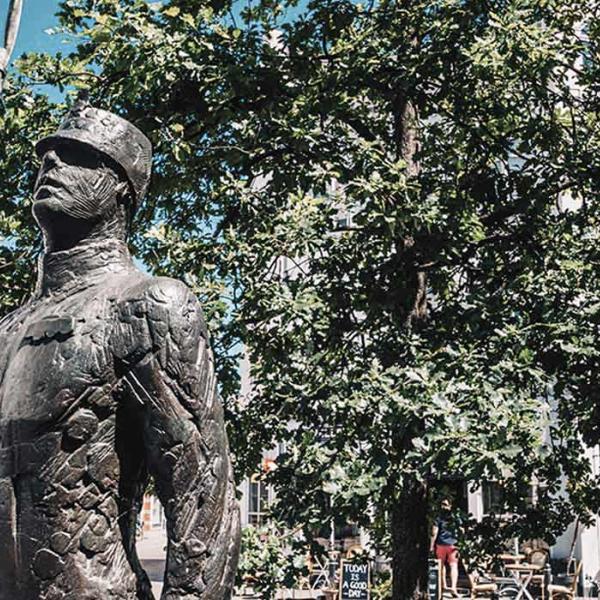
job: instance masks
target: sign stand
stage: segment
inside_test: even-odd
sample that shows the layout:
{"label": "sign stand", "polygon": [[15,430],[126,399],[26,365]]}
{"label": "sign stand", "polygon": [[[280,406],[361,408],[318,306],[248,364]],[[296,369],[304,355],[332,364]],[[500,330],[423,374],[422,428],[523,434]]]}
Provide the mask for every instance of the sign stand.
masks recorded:
{"label": "sign stand", "polygon": [[358,563],[346,560],[341,560],[340,566],[339,600],[370,600],[370,568],[368,563]]}
{"label": "sign stand", "polygon": [[428,564],[428,592],[429,600],[441,600],[442,596],[442,576],[441,561],[437,559],[431,558]]}

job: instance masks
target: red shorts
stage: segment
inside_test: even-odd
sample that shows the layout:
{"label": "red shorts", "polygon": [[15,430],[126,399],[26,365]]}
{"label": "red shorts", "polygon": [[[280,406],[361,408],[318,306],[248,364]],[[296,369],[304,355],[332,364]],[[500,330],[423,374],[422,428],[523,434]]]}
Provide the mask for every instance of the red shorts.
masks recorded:
{"label": "red shorts", "polygon": [[458,563],[458,551],[456,546],[450,545],[436,545],[435,550],[436,558],[441,560],[442,564],[446,564],[450,565]]}

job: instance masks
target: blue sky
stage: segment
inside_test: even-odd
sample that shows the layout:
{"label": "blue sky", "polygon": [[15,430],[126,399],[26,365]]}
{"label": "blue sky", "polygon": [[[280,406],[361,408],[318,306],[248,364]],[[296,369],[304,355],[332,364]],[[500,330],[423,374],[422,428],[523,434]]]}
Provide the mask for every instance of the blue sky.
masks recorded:
{"label": "blue sky", "polygon": [[[34,51],[56,51],[65,47],[61,43],[60,36],[50,36],[43,31],[56,25],[57,21],[54,15],[58,8],[59,0],[23,0],[24,4],[21,25],[13,58],[16,58],[25,52]],[[0,21],[3,41],[5,23],[9,4],[9,0],[0,0]]]}
{"label": "blue sky", "polygon": [[[27,52],[48,52],[53,53],[60,50],[67,52],[69,47],[63,43],[60,35],[49,35],[44,31],[59,24],[54,14],[58,9],[59,0],[23,0],[23,10],[21,24],[14,52],[12,57],[12,61]],[[0,44],[4,43],[5,26],[9,0],[0,0],[0,31],[1,39]],[[64,97],[57,89],[46,86],[40,86],[39,91],[49,94],[52,100],[58,101]]]}
{"label": "blue sky", "polygon": [[[13,58],[17,58],[25,52],[55,52],[59,50],[68,51],[68,45],[63,44],[60,35],[51,36],[44,31],[57,25],[55,13],[58,9],[59,0],[23,0],[23,14],[19,33]],[[10,0],[0,0],[0,22],[1,42],[3,45],[6,16]],[[304,0],[299,2],[297,7],[288,10],[289,19],[293,19],[306,3]]]}
{"label": "blue sky", "polygon": [[[59,6],[59,0],[23,0],[23,11],[20,30],[17,39],[15,50],[12,57],[13,61],[24,53],[29,52],[48,52],[53,53],[61,50],[67,54],[70,45],[63,43],[61,35],[48,35],[45,31],[59,24],[55,16]],[[4,44],[4,32],[8,8],[10,0],[0,0],[0,45]],[[64,97],[58,90],[43,86],[38,90],[48,93],[54,101],[60,100]],[[288,9],[288,16],[291,20],[306,3],[306,0],[300,0],[298,7]]]}

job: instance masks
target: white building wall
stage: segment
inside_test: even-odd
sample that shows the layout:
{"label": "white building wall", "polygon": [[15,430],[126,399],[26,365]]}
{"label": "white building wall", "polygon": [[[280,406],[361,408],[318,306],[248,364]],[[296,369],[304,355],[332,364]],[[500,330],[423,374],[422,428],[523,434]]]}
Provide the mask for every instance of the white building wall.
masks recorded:
{"label": "white building wall", "polygon": [[[600,573],[600,517],[596,516],[595,522],[589,527],[582,529],[579,537],[580,553],[579,557],[583,562],[582,572],[584,584],[587,587],[591,581],[598,581]],[[600,481],[600,447],[596,447],[588,449],[587,454],[591,464],[593,474],[596,481]]]}
{"label": "white building wall", "polygon": [[242,529],[243,528],[247,527],[249,523],[248,506],[249,508],[249,479],[246,478],[240,485],[238,489],[241,493],[239,500],[240,508],[240,515]]}
{"label": "white building wall", "polygon": [[[562,535],[558,538],[556,542],[551,548],[551,557],[555,559],[568,559],[570,554],[571,548],[575,534],[576,527],[576,523],[571,523]],[[575,556],[575,558],[579,558],[579,556]]]}
{"label": "white building wall", "polygon": [[580,557],[583,562],[582,572],[584,585],[587,589],[592,581],[597,581],[600,571],[600,523],[597,517],[595,524],[591,527],[585,529],[581,532],[579,545]]}

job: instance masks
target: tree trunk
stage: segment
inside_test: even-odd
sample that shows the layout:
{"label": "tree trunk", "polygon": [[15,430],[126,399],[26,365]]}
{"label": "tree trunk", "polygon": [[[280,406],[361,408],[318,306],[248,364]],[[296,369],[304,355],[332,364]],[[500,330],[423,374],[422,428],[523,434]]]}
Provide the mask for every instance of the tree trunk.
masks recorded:
{"label": "tree trunk", "polygon": [[419,172],[419,165],[416,155],[419,149],[418,131],[417,127],[418,123],[418,113],[413,103],[401,91],[396,99],[394,108],[395,120],[394,126],[396,147],[398,156],[405,161],[408,176],[416,176]]}
{"label": "tree trunk", "polygon": [[[392,569],[393,581],[392,600],[423,600],[427,598],[429,537],[428,519],[427,486],[414,479],[403,477],[400,491],[390,512],[390,523],[392,543]],[[418,161],[419,140],[418,133],[418,112],[413,102],[401,91],[397,96],[394,107],[395,121],[394,128],[397,154],[406,164],[407,177],[418,177],[420,169]],[[425,272],[414,270],[405,288],[411,290],[411,305],[408,313],[404,315],[404,325],[408,330],[417,327],[427,319],[427,281]],[[398,241],[398,251],[413,257],[415,264],[419,253],[413,238],[409,237]],[[410,444],[411,436],[404,436],[400,442],[400,452],[406,452]],[[412,430],[417,432],[423,425],[418,422]]]}
{"label": "tree trunk", "polygon": [[397,502],[391,510],[392,564],[393,583],[392,600],[424,600],[427,596],[429,536],[427,521],[427,490],[425,485],[415,480],[405,481]]}
{"label": "tree trunk", "polygon": [[5,34],[4,47],[0,47],[0,93],[2,92],[8,66],[15,44],[20,24],[23,4],[23,0],[11,0],[7,16]]}

